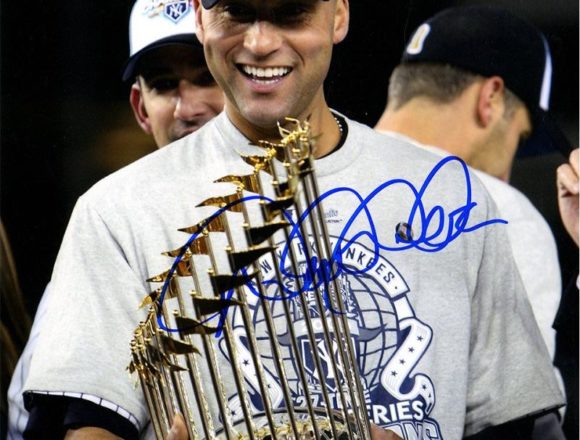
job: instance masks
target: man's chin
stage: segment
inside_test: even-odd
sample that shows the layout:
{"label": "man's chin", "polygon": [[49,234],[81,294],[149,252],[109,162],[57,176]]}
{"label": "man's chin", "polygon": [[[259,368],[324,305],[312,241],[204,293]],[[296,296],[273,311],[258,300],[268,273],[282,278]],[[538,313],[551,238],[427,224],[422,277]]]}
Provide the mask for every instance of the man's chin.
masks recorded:
{"label": "man's chin", "polygon": [[196,126],[185,130],[183,130],[178,133],[174,134],[171,138],[171,142],[173,142],[183,138],[193,133],[199,129],[201,127]]}
{"label": "man's chin", "polygon": [[282,109],[284,110],[280,110],[269,112],[260,111],[252,114],[248,114],[245,119],[255,126],[266,132],[278,131],[278,124],[283,125],[286,117],[295,117],[295,115],[289,110]]}

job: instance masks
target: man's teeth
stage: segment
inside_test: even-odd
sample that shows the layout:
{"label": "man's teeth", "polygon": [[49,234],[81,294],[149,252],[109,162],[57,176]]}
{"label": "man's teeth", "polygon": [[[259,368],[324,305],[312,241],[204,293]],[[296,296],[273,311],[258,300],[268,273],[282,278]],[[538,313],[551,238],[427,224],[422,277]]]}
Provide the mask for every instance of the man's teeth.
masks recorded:
{"label": "man's teeth", "polygon": [[278,78],[284,76],[289,73],[290,69],[287,67],[273,67],[263,68],[252,66],[243,65],[243,71],[247,74],[256,78],[265,79],[271,79]]}

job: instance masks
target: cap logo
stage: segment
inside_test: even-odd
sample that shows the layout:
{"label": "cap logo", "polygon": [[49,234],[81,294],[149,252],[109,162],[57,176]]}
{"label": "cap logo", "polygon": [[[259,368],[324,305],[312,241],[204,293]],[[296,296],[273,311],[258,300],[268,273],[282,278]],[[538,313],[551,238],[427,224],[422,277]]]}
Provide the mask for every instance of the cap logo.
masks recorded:
{"label": "cap logo", "polygon": [[406,49],[407,53],[413,55],[419,54],[423,48],[424,42],[430,31],[430,24],[425,23],[418,27],[413,36]]}
{"label": "cap logo", "polygon": [[170,20],[175,23],[179,22],[192,8],[191,4],[191,0],[150,0],[145,6],[143,12],[146,15],[150,18],[153,18],[161,13]]}
{"label": "cap logo", "polygon": [[164,15],[175,23],[176,23],[180,20],[189,12],[190,8],[190,2],[187,0],[177,0],[179,1],[166,2],[164,6],[164,12],[163,10]]}

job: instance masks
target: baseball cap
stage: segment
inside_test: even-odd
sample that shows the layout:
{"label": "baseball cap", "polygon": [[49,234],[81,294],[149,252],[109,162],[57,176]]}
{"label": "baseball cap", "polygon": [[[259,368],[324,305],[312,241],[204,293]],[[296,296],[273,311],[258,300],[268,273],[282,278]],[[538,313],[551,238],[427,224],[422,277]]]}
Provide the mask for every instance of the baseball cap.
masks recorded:
{"label": "baseball cap", "polygon": [[[205,9],[209,9],[216,5],[219,1],[220,0],[202,0],[202,4]],[[328,0],[323,0],[326,1]]]}
{"label": "baseball cap", "polygon": [[132,9],[129,22],[129,32],[130,56],[125,65],[122,77],[124,81],[133,78],[139,61],[143,55],[157,48],[169,45],[178,44],[189,46],[202,51],[202,46],[195,34],[195,15],[192,0],[137,0]]}
{"label": "baseball cap", "polygon": [[548,112],[552,80],[552,62],[550,50],[546,38],[536,27],[505,9],[487,5],[475,5],[445,9],[419,26],[409,41],[402,57],[402,63],[429,62],[448,64],[486,77],[499,75],[508,88],[525,103],[531,115],[534,135],[538,132],[547,133],[554,147],[567,154],[572,150],[572,146],[557,126]]}

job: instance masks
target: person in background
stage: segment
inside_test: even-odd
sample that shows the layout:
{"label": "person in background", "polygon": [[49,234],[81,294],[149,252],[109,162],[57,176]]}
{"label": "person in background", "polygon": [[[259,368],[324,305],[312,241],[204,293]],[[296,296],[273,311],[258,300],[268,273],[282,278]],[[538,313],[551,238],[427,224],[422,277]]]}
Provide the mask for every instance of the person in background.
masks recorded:
{"label": "person in background", "polygon": [[552,326],[560,302],[561,280],[556,243],[548,224],[526,196],[508,183],[519,142],[530,136],[542,122],[549,105],[552,68],[550,52],[546,39],[535,27],[506,10],[487,6],[452,8],[437,14],[418,27],[404,51],[401,62],[390,76],[388,105],[374,129],[407,138],[422,148],[459,157],[473,168],[497,205],[502,218],[508,221],[508,236],[515,260],[549,353],[553,359],[555,352],[555,331]]}
{"label": "person in background", "polygon": [[[578,400],[579,384],[578,380],[579,368],[579,341],[578,337],[579,329],[579,291],[580,281],[577,268],[570,278],[565,281],[559,309],[554,324],[556,332],[556,353],[554,362],[562,374],[566,393],[567,405],[563,425],[563,429],[567,439],[574,439],[579,438],[579,411]],[[569,161],[557,168],[556,182],[559,210],[562,222],[571,239],[578,246],[579,238],[579,149],[574,149],[569,157]]]}
{"label": "person in background", "polygon": [[6,438],[8,426],[8,408],[7,393],[8,385],[17,363],[18,358],[25,345],[31,325],[31,321],[25,306],[9,241],[3,222],[0,221],[0,274],[1,280],[0,287],[1,309],[1,325],[0,329],[2,358],[1,367],[1,388],[2,394],[0,402],[1,415],[0,426],[2,439]]}
{"label": "person in background", "polygon": [[[143,131],[152,136],[158,149],[197,130],[223,110],[224,96],[208,69],[203,53],[203,48],[195,34],[195,18],[191,1],[175,9],[171,9],[151,0],[138,0],[133,6],[129,23],[130,56],[125,65],[122,77],[123,81],[132,81],[129,98],[136,120]],[[36,343],[50,300],[51,291],[49,283],[39,304],[32,329],[27,343],[29,324],[22,336],[22,347],[26,346],[17,364],[19,350],[14,353],[15,373],[4,380],[2,385],[10,383],[8,392],[9,414],[8,420],[9,440],[21,439],[28,420],[28,413],[24,407],[22,391]],[[13,370],[3,368],[3,374]],[[27,321],[22,320],[20,325],[25,326]]]}
{"label": "person in background", "polygon": [[139,0],[134,4],[131,14],[129,26],[130,56],[123,74],[123,81],[134,80],[130,93],[130,103],[138,123],[145,132],[152,135],[158,147],[162,147],[200,128],[223,110],[224,96],[208,69],[204,56],[203,49],[195,34],[195,20],[191,1],[169,2],[162,3],[151,0]]}

